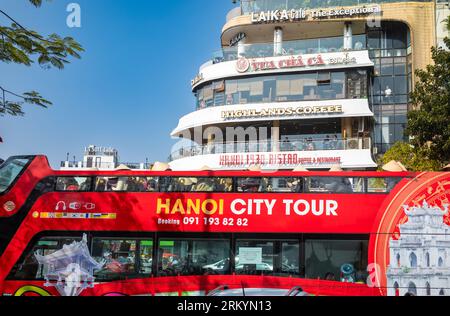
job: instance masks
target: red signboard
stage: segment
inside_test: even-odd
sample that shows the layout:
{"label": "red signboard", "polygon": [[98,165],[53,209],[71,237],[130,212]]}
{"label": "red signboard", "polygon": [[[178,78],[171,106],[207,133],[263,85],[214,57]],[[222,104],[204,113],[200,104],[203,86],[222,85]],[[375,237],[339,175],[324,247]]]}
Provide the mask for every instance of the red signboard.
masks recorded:
{"label": "red signboard", "polygon": [[[371,195],[369,200],[366,195],[346,194],[258,194],[206,194],[193,193],[189,194],[148,194],[127,193],[121,194],[121,199],[117,200],[115,193],[86,193],[82,195],[74,193],[65,194],[62,202],[60,195],[55,193],[39,200],[32,211],[32,220],[41,227],[48,225],[54,229],[58,222],[64,227],[78,228],[76,224],[86,223],[90,221],[105,221],[104,229],[155,231],[190,232],[215,232],[304,233],[326,233],[366,234],[370,233],[379,208],[386,196],[382,195]],[[90,211],[82,209],[72,210],[67,206],[74,205],[95,205],[95,209]]]}

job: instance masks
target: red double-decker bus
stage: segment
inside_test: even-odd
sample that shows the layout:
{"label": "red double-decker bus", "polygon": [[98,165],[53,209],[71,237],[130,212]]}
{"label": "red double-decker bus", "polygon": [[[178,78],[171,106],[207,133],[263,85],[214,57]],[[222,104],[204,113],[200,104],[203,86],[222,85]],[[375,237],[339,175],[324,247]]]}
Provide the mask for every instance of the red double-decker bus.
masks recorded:
{"label": "red double-decker bus", "polygon": [[[312,295],[403,295],[408,292],[418,295],[449,295],[450,275],[446,275],[450,262],[449,220],[446,207],[450,191],[450,173],[368,172],[220,172],[89,171],[55,171],[51,169],[45,156],[12,157],[0,166],[0,293],[5,296],[38,295],[70,295],[93,296],[116,295],[205,295],[225,289],[268,289],[288,291],[294,287]],[[426,221],[432,221],[433,229],[426,229]],[[425,269],[429,273],[424,277],[417,274]]]}

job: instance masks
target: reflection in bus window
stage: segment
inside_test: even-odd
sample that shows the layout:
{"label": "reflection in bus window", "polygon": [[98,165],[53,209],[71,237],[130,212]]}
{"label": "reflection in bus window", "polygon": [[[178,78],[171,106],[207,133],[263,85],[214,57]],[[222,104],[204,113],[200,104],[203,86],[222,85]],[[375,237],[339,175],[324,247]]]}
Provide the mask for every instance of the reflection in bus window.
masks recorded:
{"label": "reflection in bus window", "polygon": [[64,245],[69,245],[76,241],[79,242],[82,238],[58,237],[46,237],[38,240],[33,246],[30,251],[26,252],[24,257],[13,267],[10,277],[11,279],[20,280],[42,280],[47,272],[45,266],[38,263],[35,254],[46,256],[51,254],[63,248]]}
{"label": "reflection in bus window", "polygon": [[152,273],[153,251],[153,241],[151,240],[141,240],[140,243],[140,274],[149,275]]}
{"label": "reflection in bus window", "polygon": [[237,253],[235,261],[235,269],[237,274],[250,275],[273,274],[274,270],[274,242],[270,241],[246,240],[238,240],[236,243],[236,251]]}
{"label": "reflection in bus window", "polygon": [[114,191],[119,192],[158,192],[158,179],[151,177],[98,177],[96,180],[95,191],[100,192],[110,192]]}
{"label": "reflection in bus window", "polygon": [[364,283],[367,276],[367,271],[368,260],[367,256],[368,252],[368,240],[306,240],[305,244],[306,274],[306,278],[311,279],[319,279],[331,281],[338,281],[356,283]]}
{"label": "reflection in bus window", "polygon": [[233,189],[233,183],[232,178],[212,177],[172,177],[168,178],[162,178],[161,188],[162,192],[231,192]]}
{"label": "reflection in bus window", "polygon": [[266,178],[265,180],[267,183],[267,192],[286,193],[298,193],[302,192],[302,178],[293,178],[286,177],[282,178]]}
{"label": "reflection in bus window", "polygon": [[393,190],[396,185],[401,181],[401,178],[368,178],[368,192],[371,193],[388,193]]}
{"label": "reflection in bus window", "polygon": [[29,159],[14,159],[1,164],[0,165],[0,193],[5,192],[14,181],[19,174],[25,167],[29,161]]}
{"label": "reflection in bus window", "polygon": [[305,180],[305,192],[316,193],[359,193],[364,192],[364,178],[333,177],[311,177],[306,179]]}
{"label": "reflection in bus window", "polygon": [[193,275],[226,274],[229,270],[229,262],[230,250],[229,241],[225,240],[161,240],[159,245],[158,256],[158,272],[160,276]]}
{"label": "reflection in bus window", "polygon": [[250,193],[261,192],[266,192],[269,183],[267,178],[238,178],[237,181],[237,191],[240,192],[246,192]]}
{"label": "reflection in bus window", "polygon": [[281,243],[281,250],[282,254],[281,259],[281,272],[284,274],[295,275],[299,275],[299,269],[300,265],[299,262],[300,246],[297,241],[286,241]]}
{"label": "reflection in bus window", "polygon": [[91,178],[85,177],[58,177],[56,183],[56,191],[65,191],[82,192],[86,192],[91,190]]}
{"label": "reflection in bus window", "polygon": [[92,256],[95,260],[103,265],[101,270],[95,272],[94,276],[98,279],[103,280],[110,280],[119,279],[135,273],[136,244],[136,240],[118,240],[110,239],[94,238],[93,243]]}

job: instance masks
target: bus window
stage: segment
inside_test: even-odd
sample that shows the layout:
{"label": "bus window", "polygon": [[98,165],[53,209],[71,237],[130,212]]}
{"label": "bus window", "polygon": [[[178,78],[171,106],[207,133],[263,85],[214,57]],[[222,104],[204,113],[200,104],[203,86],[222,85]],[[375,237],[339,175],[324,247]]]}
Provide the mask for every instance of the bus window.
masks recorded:
{"label": "bus window", "polygon": [[100,192],[110,192],[114,191],[119,192],[158,192],[158,178],[150,177],[97,177],[96,182],[95,191]]}
{"label": "bus window", "polygon": [[300,270],[299,269],[300,265],[299,262],[300,246],[297,241],[286,241],[281,243],[281,273],[284,274],[295,275],[299,275]]}
{"label": "bus window", "polygon": [[269,184],[267,178],[238,178],[237,181],[237,191],[240,192],[246,192],[250,193],[261,192],[266,192]]}
{"label": "bus window", "polygon": [[158,256],[158,272],[160,276],[192,275],[225,274],[229,272],[229,268],[230,248],[228,240],[205,240],[199,239],[185,240],[176,239],[172,240],[160,240]]}
{"label": "bus window", "polygon": [[305,192],[314,193],[345,193],[364,192],[364,185],[360,184],[364,182],[358,178],[336,177],[311,177],[305,179]]}
{"label": "bus window", "polygon": [[91,190],[91,178],[85,177],[58,177],[56,183],[56,191],[60,191],[62,192],[67,191],[82,192],[86,192]]}
{"label": "bus window", "polygon": [[371,193],[389,193],[401,180],[401,178],[368,178],[368,192]]}
{"label": "bus window", "polygon": [[267,186],[267,192],[286,193],[298,193],[302,192],[302,178],[291,178],[285,177],[287,178],[266,178]]}
{"label": "bus window", "polygon": [[305,254],[306,278],[311,279],[319,279],[331,281],[353,282],[365,282],[366,273],[368,262],[367,253],[368,255],[368,240],[311,240],[305,240]]}
{"label": "bus window", "polygon": [[125,278],[136,273],[135,265],[136,251],[136,240],[124,240],[112,239],[94,238],[93,243],[92,256],[95,260],[103,265],[102,269],[95,272],[94,276],[100,280],[113,280]]}
{"label": "bus window", "polygon": [[152,273],[153,251],[153,240],[142,240],[139,242],[140,248],[140,274],[149,275],[153,274]]}
{"label": "bus window", "polygon": [[164,178],[164,183],[161,183],[161,190],[164,192],[227,192],[231,192],[233,188],[233,183],[232,178],[208,177],[172,177],[168,178]]}
{"label": "bus window", "polygon": [[18,280],[42,280],[46,274],[45,266],[39,264],[35,256],[36,253],[42,256],[49,255],[63,248],[64,245],[69,245],[76,241],[81,241],[81,238],[64,237],[45,237],[38,240],[29,251],[25,253],[21,260],[15,265],[10,275],[9,279]]}
{"label": "bus window", "polygon": [[236,250],[237,254],[235,260],[235,269],[237,274],[248,275],[273,274],[274,270],[274,242],[270,241],[248,240],[236,240]]}
{"label": "bus window", "polygon": [[0,194],[6,191],[14,181],[17,177],[23,170],[30,160],[28,159],[13,159],[4,163],[0,165]]}

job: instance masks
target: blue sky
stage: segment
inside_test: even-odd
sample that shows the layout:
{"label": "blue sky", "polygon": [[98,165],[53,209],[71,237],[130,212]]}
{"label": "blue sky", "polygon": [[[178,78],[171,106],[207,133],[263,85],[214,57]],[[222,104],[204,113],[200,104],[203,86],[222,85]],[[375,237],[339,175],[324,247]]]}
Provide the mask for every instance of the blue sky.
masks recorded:
{"label": "blue sky", "polygon": [[[197,74],[199,66],[209,59],[213,51],[220,48],[220,34],[227,12],[234,7],[230,0],[163,0],[54,0],[37,9],[30,5],[28,0],[2,0],[0,7],[25,26],[44,34],[57,33],[64,36],[73,36],[86,50],[81,60],[75,60],[63,70],[45,70],[36,64],[30,67],[0,63],[0,86],[19,93],[36,90],[55,104],[47,110],[25,105],[26,116],[22,118],[0,117],[0,135],[5,143],[0,143],[0,158],[21,154],[46,154],[54,168],[58,168],[60,161],[65,160],[66,152],[80,160],[85,146],[92,144],[117,148],[122,161],[131,162],[166,160],[174,141],[170,137],[170,131],[176,127],[179,117],[194,110],[194,99],[190,89],[190,80]],[[66,6],[74,1],[81,6],[82,28],[69,28],[66,24]],[[0,15],[0,24],[4,25],[9,22]]]}

